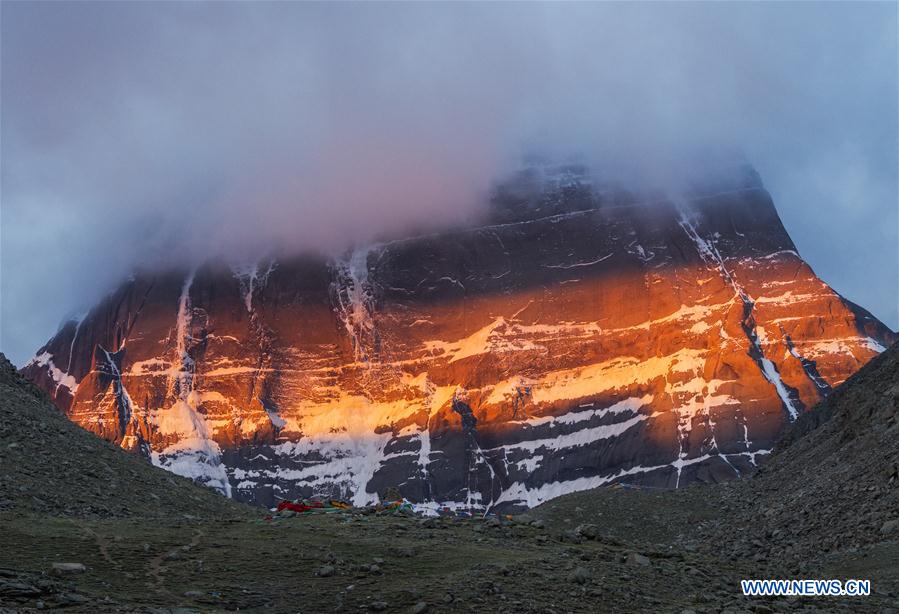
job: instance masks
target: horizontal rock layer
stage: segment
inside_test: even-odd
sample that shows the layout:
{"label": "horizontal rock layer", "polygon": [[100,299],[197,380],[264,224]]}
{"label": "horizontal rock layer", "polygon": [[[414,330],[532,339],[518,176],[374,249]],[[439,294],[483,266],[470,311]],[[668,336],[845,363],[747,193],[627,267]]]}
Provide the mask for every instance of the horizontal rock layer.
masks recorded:
{"label": "horizontal rock layer", "polygon": [[367,246],[336,260],[313,256],[264,261],[239,268],[213,262],[194,271],[136,275],[79,321],[67,323],[23,370],[76,423],[181,475],[191,476],[237,499],[270,505],[283,498],[326,493],[366,504],[393,485],[411,500],[437,506],[479,509],[530,506],[567,492],[620,481],[662,487],[731,478],[752,467],[771,448],[781,429],[897,338],[893,332],[823,283],[799,256],[758,177],[749,170],[681,197],[642,202],[625,192],[595,190],[576,168],[548,178],[526,173],[496,192],[490,219],[477,227]]}

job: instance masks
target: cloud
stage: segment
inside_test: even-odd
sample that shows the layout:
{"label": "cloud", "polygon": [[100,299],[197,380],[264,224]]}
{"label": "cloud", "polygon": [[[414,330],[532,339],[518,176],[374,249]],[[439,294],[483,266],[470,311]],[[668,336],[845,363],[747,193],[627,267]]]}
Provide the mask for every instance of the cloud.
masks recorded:
{"label": "cloud", "polygon": [[456,222],[476,216],[493,181],[517,165],[521,152],[539,151],[563,158],[577,153],[605,174],[661,185],[684,173],[693,153],[711,148],[740,150],[759,168],[799,249],[823,278],[897,328],[896,4],[677,3],[659,4],[3,3],[2,8],[2,349],[20,363],[46,339],[65,314],[88,305],[135,266],[183,263],[221,253],[241,257],[275,246],[332,250],[379,235]]}

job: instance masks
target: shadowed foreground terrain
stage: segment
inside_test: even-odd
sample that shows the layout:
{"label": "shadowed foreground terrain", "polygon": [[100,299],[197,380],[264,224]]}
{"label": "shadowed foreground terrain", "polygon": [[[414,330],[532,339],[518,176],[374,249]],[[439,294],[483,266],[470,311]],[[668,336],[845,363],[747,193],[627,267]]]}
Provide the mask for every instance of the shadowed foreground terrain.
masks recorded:
{"label": "shadowed foreground terrain", "polygon": [[[788,432],[779,449],[755,477],[738,482],[668,491],[619,488],[588,491],[561,497],[514,519],[421,519],[350,512],[263,520],[264,511],[235,504],[204,488],[153,467],[69,423],[38,391],[21,379],[4,359],[0,374],[0,607],[9,612],[63,606],[70,611],[211,611],[244,610],[298,612],[333,611],[508,611],[512,612],[665,611],[886,611],[899,608],[899,429],[896,410],[899,397],[899,346],[894,346],[864,368]],[[738,592],[741,577],[871,578],[874,594],[866,598],[743,598]],[[85,569],[54,574],[53,563],[81,563]]]}

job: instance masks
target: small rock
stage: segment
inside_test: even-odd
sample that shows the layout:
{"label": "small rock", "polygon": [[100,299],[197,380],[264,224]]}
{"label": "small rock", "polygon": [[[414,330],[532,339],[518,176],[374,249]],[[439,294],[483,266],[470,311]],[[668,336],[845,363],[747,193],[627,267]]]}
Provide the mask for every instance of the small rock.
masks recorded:
{"label": "small rock", "polygon": [[899,518],[885,522],[882,526],[880,532],[885,535],[895,532],[899,529]]}
{"label": "small rock", "polygon": [[428,607],[426,602],[421,601],[413,605],[409,610],[409,614],[420,614],[426,611],[427,607]]}
{"label": "small rock", "polygon": [[86,566],[81,563],[53,563],[52,568],[52,572],[57,575],[80,573],[84,573],[86,570]]}
{"label": "small rock", "polygon": [[575,531],[563,531],[559,537],[559,541],[564,542],[579,544],[583,542],[583,538],[580,534]]}
{"label": "small rock", "polygon": [[650,558],[638,553],[631,553],[626,557],[625,562],[626,564],[631,565],[647,566],[651,564]]}
{"label": "small rock", "polygon": [[315,575],[319,577],[328,577],[333,576],[335,572],[335,567],[328,565],[323,565],[316,570]]}
{"label": "small rock", "polygon": [[388,606],[387,602],[381,601],[375,601],[370,604],[370,609],[377,611],[383,611],[387,610]]}
{"label": "small rock", "polygon": [[593,524],[580,524],[575,530],[575,532],[584,537],[590,540],[595,540],[599,535],[599,530],[597,526]]}
{"label": "small rock", "polygon": [[578,566],[568,574],[568,581],[578,584],[586,584],[589,580],[591,576],[590,572],[586,568]]}

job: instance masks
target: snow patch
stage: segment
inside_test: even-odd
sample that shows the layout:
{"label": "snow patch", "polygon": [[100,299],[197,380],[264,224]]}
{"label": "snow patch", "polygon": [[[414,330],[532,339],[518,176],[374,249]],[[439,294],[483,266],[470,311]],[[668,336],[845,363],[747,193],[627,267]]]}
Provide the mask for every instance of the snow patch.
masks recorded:
{"label": "snow patch", "polygon": [[867,337],[864,342],[865,346],[869,349],[875,352],[880,353],[887,351],[885,347],[871,337]]}
{"label": "snow patch", "polygon": [[26,366],[35,365],[46,368],[49,375],[56,385],[56,391],[60,387],[66,387],[73,395],[78,387],[78,383],[75,377],[63,371],[56,366],[52,359],[53,355],[46,351],[34,357]]}

